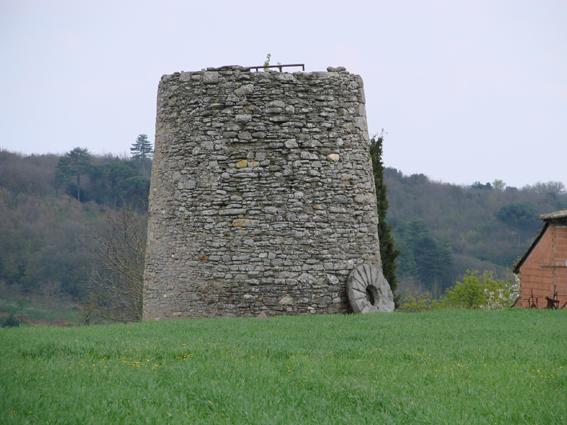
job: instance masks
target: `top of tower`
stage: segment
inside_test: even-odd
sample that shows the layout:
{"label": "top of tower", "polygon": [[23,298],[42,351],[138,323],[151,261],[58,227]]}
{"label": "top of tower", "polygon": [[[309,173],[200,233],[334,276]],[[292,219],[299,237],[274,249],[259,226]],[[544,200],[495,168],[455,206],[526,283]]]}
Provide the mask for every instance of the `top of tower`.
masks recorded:
{"label": "top of tower", "polygon": [[[305,71],[305,64],[278,64],[276,65],[258,65],[252,66],[230,65],[225,65],[218,67],[207,67],[201,71],[251,71],[253,70],[257,72],[262,70],[267,71],[276,71],[283,72],[283,68],[301,68],[301,71]],[[347,72],[345,67],[340,66],[338,67],[332,67],[327,67],[327,72]]]}

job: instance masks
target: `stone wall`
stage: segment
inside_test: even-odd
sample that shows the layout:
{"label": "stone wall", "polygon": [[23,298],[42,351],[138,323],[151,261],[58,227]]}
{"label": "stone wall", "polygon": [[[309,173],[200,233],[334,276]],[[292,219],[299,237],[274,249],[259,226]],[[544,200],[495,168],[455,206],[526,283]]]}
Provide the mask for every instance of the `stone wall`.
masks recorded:
{"label": "stone wall", "polygon": [[349,272],[360,263],[380,265],[375,190],[368,148],[368,135],[362,79],[339,68],[328,68],[328,72],[252,72],[242,67],[223,67],[199,72],[182,72],[162,77],[158,92],[155,156],[152,174],[144,290],[144,317],[148,319],[187,316],[243,315],[320,312],[343,312],[348,310],[345,285]]}

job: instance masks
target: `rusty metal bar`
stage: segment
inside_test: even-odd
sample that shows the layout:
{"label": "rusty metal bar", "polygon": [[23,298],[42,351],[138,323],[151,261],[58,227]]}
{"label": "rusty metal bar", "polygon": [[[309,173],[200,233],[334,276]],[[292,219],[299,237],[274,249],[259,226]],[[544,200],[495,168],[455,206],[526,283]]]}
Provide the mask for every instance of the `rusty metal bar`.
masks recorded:
{"label": "rusty metal bar", "polygon": [[279,69],[280,72],[283,72],[283,68],[288,67],[301,67],[303,72],[304,70],[305,72],[305,65],[303,64],[280,64],[276,65],[266,65],[254,66],[246,67],[247,70],[253,70],[253,68],[257,72],[262,69],[275,68]]}

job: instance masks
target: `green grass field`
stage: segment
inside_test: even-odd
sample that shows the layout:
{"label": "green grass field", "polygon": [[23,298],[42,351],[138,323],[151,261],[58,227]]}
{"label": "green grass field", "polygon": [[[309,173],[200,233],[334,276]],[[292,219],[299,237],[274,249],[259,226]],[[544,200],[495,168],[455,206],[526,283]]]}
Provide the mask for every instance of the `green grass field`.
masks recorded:
{"label": "green grass field", "polygon": [[31,327],[0,330],[0,424],[431,424],[567,424],[567,311],[539,311],[511,310],[494,312],[470,311],[447,311],[362,315],[298,316],[294,317],[185,320],[65,328]]}

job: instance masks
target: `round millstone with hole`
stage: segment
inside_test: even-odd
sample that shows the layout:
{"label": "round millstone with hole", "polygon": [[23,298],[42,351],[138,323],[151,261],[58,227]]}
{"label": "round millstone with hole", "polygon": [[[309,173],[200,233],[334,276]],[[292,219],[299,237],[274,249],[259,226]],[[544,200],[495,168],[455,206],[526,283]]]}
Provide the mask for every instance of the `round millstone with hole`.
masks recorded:
{"label": "round millstone with hole", "polygon": [[390,286],[379,267],[373,266],[366,264],[362,264],[352,270],[347,280],[347,292],[350,304],[354,312],[368,313],[375,312],[390,312],[394,310],[394,298]]}

